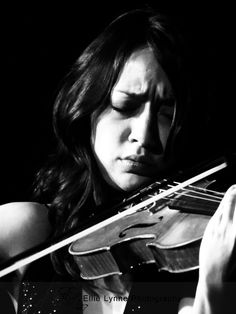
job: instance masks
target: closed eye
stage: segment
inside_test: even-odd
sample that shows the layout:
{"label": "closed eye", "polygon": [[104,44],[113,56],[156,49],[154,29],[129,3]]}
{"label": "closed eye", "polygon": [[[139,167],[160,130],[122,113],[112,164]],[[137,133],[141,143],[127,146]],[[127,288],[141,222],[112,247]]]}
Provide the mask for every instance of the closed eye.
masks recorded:
{"label": "closed eye", "polygon": [[135,105],[131,106],[117,106],[111,105],[111,108],[116,111],[123,114],[127,114],[135,112],[138,108],[138,106],[137,105],[133,106]]}
{"label": "closed eye", "polygon": [[111,108],[116,111],[123,114],[128,114],[135,113],[140,107],[141,104],[143,104],[139,101],[127,99],[126,100],[122,100],[114,102],[111,104]]}
{"label": "closed eye", "polygon": [[119,91],[114,92],[111,99],[111,108],[116,111],[120,113],[125,114],[135,113],[135,112],[147,98],[146,94],[138,94],[121,91],[117,90]]}

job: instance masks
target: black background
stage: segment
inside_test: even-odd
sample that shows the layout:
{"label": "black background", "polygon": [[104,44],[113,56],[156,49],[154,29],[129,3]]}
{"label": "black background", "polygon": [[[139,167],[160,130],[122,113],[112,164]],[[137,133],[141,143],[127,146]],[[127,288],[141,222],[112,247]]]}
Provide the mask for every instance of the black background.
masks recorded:
{"label": "black background", "polygon": [[[25,201],[29,198],[31,184],[35,173],[53,149],[54,143],[51,121],[52,106],[57,92],[58,85],[79,54],[94,37],[99,34],[110,21],[124,11],[142,6],[146,2],[138,1],[122,3],[117,1],[103,2],[89,0],[82,4],[80,0],[75,2],[63,1],[47,4],[31,0],[31,4],[9,2],[7,6],[2,9],[2,28],[1,49],[4,53],[1,69],[2,78],[1,129],[1,203],[13,201]],[[201,80],[197,80],[198,99],[209,106],[213,122],[210,132],[214,137],[213,141],[214,145],[219,145],[219,150],[236,150],[234,123],[235,89],[235,70],[234,66],[235,52],[234,45],[236,29],[233,4],[195,1],[182,2],[177,1],[145,1],[157,10],[177,16],[183,25],[184,30],[192,51],[192,57],[196,77],[204,77],[210,92],[202,93]]]}

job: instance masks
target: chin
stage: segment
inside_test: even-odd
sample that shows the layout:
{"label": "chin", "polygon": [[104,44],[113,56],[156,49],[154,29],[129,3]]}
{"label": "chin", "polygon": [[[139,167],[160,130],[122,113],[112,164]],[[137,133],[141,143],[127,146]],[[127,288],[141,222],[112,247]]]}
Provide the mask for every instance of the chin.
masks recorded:
{"label": "chin", "polygon": [[147,185],[152,182],[152,178],[138,175],[134,174],[128,174],[121,176],[117,184],[119,187],[121,189],[126,192],[131,192],[140,188],[143,186]]}

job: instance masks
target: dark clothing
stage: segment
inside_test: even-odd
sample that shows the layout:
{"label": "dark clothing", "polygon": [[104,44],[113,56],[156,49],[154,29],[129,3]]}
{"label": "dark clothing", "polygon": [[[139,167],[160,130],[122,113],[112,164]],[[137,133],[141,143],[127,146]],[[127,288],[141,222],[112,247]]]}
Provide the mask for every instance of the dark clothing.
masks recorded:
{"label": "dark clothing", "polygon": [[192,271],[180,274],[176,274],[165,272],[158,272],[155,265],[150,265],[146,266],[139,271],[135,273],[135,281],[132,288],[126,308],[125,314],[137,313],[138,314],[155,313],[178,314],[178,306],[181,299],[185,297],[194,297],[198,278],[198,271]]}
{"label": "dark clothing", "polygon": [[31,265],[27,271],[21,286],[21,290],[19,300],[18,314],[48,314],[52,313],[59,314],[75,314],[82,313],[81,284],[70,279],[58,275],[54,270],[49,256],[48,256],[31,264]]}
{"label": "dark clothing", "polygon": [[[57,275],[54,270],[49,255],[31,264],[26,273],[22,282],[19,297],[18,314],[76,314],[83,313],[82,294],[82,283]],[[136,313],[140,314],[153,313],[171,313],[176,314],[178,310],[178,305],[181,298],[186,297],[193,297],[195,291],[197,279],[197,272],[192,272],[184,274],[171,274],[164,272],[158,272],[155,265],[150,265],[138,270],[134,274],[134,283],[125,310],[125,314]],[[14,314],[14,309],[10,299],[7,294],[0,294],[1,304],[4,304],[4,307],[1,306],[1,314]],[[2,312],[3,307],[5,312]],[[86,314],[86,308],[84,312]]]}
{"label": "dark clothing", "polygon": [[[20,287],[20,289],[17,314],[78,314],[82,312],[81,284],[70,279],[57,275],[54,270],[49,255],[32,263],[27,270]],[[11,299],[4,289],[4,283],[2,283],[2,288],[0,294],[1,314],[11,314],[15,313]]]}
{"label": "dark clothing", "polygon": [[4,288],[5,284],[6,283],[1,283],[0,294],[0,308],[1,314],[15,314],[15,312],[12,301],[10,297]]}

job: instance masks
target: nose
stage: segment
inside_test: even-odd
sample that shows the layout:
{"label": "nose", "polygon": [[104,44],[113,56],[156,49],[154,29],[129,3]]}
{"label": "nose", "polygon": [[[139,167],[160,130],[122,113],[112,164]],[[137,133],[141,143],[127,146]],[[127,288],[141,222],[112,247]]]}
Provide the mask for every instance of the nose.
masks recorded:
{"label": "nose", "polygon": [[163,149],[161,141],[160,142],[158,123],[157,119],[157,115],[152,109],[151,102],[147,102],[141,107],[139,111],[135,116],[130,119],[132,119],[130,129],[130,133],[128,139],[131,142],[136,142],[141,147],[143,147],[150,151],[154,153],[162,153]]}

